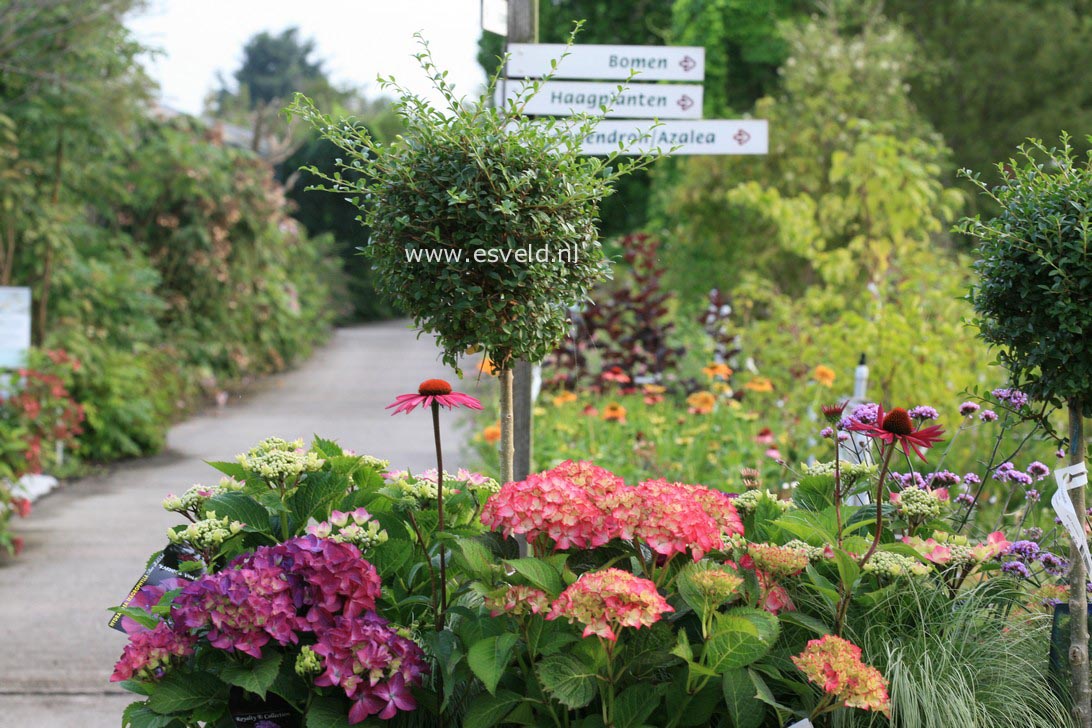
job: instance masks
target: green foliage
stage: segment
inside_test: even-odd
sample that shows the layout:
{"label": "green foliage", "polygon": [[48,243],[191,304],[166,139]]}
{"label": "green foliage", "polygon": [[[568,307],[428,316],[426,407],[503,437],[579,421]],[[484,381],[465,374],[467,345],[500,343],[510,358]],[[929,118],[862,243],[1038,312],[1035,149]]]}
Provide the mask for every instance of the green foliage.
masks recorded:
{"label": "green foliage", "polygon": [[[1083,130],[1092,128],[1092,115],[1087,82],[1080,70],[1092,64],[1092,17],[1088,3],[1081,0],[967,0],[960,2],[933,3],[914,0],[885,0],[884,9],[916,39],[929,63],[923,64],[911,78],[911,97],[918,109],[944,137],[958,166],[988,173],[987,182],[993,186],[1005,178],[993,171],[993,162],[1009,157],[1011,150],[1028,138],[1052,138],[1061,129]],[[997,214],[987,197],[979,198],[985,214]],[[1076,139],[1073,144],[1081,150],[1089,148],[1084,139]]]}
{"label": "green foliage", "polygon": [[[848,622],[850,636],[864,649],[865,657],[883,670],[890,682],[893,724],[910,728],[944,728],[957,725],[972,728],[1052,728],[1072,725],[1067,708],[1045,680],[1042,656],[1050,634],[1050,616],[1038,612],[1007,619],[1003,616],[1015,606],[1012,593],[997,589],[994,581],[965,591],[957,602],[947,598],[942,592],[911,582],[906,589],[889,593],[870,611],[867,620]],[[839,728],[870,725],[851,713],[833,724]]]}
{"label": "green foliage", "polygon": [[532,83],[505,109],[489,108],[490,89],[474,104],[461,104],[424,42],[417,59],[449,106],[442,112],[389,79],[384,84],[400,94],[394,108],[407,124],[403,137],[383,145],[360,129],[321,113],[307,97],[299,96],[291,109],[346,153],[341,166],[355,177],[317,174],[339,195],[349,195],[360,208],[371,235],[366,251],[379,275],[379,290],[410,315],[422,330],[436,334],[446,363],[455,366],[466,349],[480,346],[499,367],[508,368],[516,359],[541,360],[566,333],[567,306],[584,300],[591,286],[608,272],[595,224],[600,201],[610,193],[612,180],[648,159],[628,160],[612,171],[613,160],[580,156],[580,140],[594,127],[594,118],[578,119],[575,127],[526,119],[520,112],[539,86]]}
{"label": "green foliage", "polygon": [[269,166],[247,154],[209,141],[201,141],[188,121],[175,124],[146,126],[139,153],[128,161],[133,182],[115,212],[121,227],[156,265],[160,278],[158,293],[168,304],[159,321],[188,362],[229,379],[281,369],[308,353],[312,343],[323,336],[331,318],[326,302],[336,267],[325,258],[329,239],[308,239],[285,213],[283,192],[273,181]]}
{"label": "green foliage", "polygon": [[989,220],[965,219],[959,228],[978,241],[976,271],[980,277],[970,295],[982,339],[999,348],[999,357],[1017,381],[1026,381],[1029,393],[1054,402],[1067,400],[1081,404],[1092,402],[1092,344],[1087,334],[1088,311],[1092,303],[1092,268],[1088,251],[1092,238],[1092,152],[1084,162],[1077,157],[1065,134],[1060,147],[1048,149],[1038,140],[1020,148],[1022,160],[1013,160],[1004,167],[1005,181],[992,189],[969,172],[965,173],[1000,207],[1000,214]]}

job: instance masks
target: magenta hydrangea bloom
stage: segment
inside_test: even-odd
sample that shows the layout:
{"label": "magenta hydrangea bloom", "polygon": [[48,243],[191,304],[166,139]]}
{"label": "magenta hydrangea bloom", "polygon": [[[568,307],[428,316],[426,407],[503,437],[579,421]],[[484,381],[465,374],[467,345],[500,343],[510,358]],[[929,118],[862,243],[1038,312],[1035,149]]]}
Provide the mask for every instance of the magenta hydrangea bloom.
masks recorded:
{"label": "magenta hydrangea bloom", "polygon": [[315,684],[322,687],[340,687],[353,703],[349,715],[350,723],[358,723],[373,715],[387,721],[400,711],[409,711],[416,708],[416,702],[410,690],[413,685],[419,685],[428,668],[423,652],[415,642],[397,634],[382,618],[370,613],[358,618],[337,617],[332,626],[322,631],[313,650],[323,658],[324,672],[315,679]]}
{"label": "magenta hydrangea bloom", "polygon": [[394,403],[388,405],[386,409],[396,408],[392,414],[409,413],[419,405],[425,408],[431,407],[434,403],[447,408],[452,408],[463,406],[473,409],[479,410],[483,409],[480,401],[469,395],[453,391],[451,385],[443,379],[430,379],[421,383],[417,393],[410,393],[397,396]]}
{"label": "magenta hydrangea bloom", "polygon": [[153,680],[163,676],[173,660],[192,655],[197,637],[177,632],[164,622],[160,622],[154,629],[131,633],[129,642],[126,646],[110,678],[111,683],[132,679]]}

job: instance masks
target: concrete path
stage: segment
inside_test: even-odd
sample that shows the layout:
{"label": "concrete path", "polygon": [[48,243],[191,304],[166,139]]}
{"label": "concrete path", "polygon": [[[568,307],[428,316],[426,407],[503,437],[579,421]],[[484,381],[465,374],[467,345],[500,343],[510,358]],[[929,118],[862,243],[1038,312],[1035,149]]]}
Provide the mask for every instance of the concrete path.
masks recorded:
{"label": "concrete path", "polygon": [[[180,493],[195,482],[214,482],[219,477],[203,460],[230,460],[266,436],[309,439],[315,433],[358,451],[391,460],[393,466],[417,470],[435,466],[430,417],[420,410],[392,418],[384,408],[398,394],[414,391],[421,380],[437,376],[455,382],[453,373],[439,362],[438,351],[430,337],[417,338],[403,321],[339,330],[332,342],[296,371],[268,379],[246,394],[233,398],[226,408],[195,417],[171,429],[165,454],[118,466],[105,475],[74,482],[38,503],[29,519],[14,524],[27,543],[20,558],[0,561],[0,728],[119,728],[122,709],[136,697],[111,685],[107,679],[126,641],[123,633],[107,628],[108,608],[122,600],[142,572],[147,557],[165,544],[165,530],[179,521],[161,509],[160,502],[168,492]],[[459,465],[460,433],[450,416],[445,418],[445,459],[449,469]],[[456,388],[482,398],[493,395],[489,381],[478,382],[469,374]]]}

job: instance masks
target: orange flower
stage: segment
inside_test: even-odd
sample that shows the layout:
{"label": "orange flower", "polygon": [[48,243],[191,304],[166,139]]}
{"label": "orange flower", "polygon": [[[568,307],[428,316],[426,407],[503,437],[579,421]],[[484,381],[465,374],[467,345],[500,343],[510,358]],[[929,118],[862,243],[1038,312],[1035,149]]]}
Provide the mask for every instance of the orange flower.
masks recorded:
{"label": "orange flower", "polygon": [[703,373],[711,380],[719,379],[726,380],[733,374],[733,369],[722,363],[712,363],[702,369]]}
{"label": "orange flower", "polygon": [[497,373],[497,368],[493,361],[488,356],[484,356],[478,365],[478,370],[479,374],[483,374],[491,376],[495,376]]}
{"label": "orange flower", "polygon": [[621,404],[615,403],[610,403],[605,405],[602,411],[602,418],[606,421],[615,421],[624,424],[626,421],[626,409]]}
{"label": "orange flower", "polygon": [[687,399],[688,409],[690,413],[697,414],[707,414],[712,412],[716,402],[716,398],[714,394],[705,390],[692,393]]}
{"label": "orange flower", "polygon": [[578,397],[575,393],[569,390],[564,390],[554,397],[552,401],[554,405],[559,407],[565,404],[576,401]]}
{"label": "orange flower", "polygon": [[768,378],[759,376],[752,379],[744,385],[745,388],[758,393],[765,393],[772,392],[774,389],[772,381]]}
{"label": "orange flower", "polygon": [[481,434],[485,442],[489,444],[493,444],[497,442],[501,439],[501,431],[500,424],[496,423],[485,427]]}
{"label": "orange flower", "polygon": [[824,365],[818,365],[813,370],[812,375],[815,381],[821,385],[827,387],[832,387],[836,377],[836,374],[834,370]]}

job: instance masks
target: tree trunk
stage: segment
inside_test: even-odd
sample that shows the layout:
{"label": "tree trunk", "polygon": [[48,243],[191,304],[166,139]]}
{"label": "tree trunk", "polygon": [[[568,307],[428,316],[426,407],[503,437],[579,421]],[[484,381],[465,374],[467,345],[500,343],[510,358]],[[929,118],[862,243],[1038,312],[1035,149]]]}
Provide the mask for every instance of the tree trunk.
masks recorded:
{"label": "tree trunk", "polygon": [[499,372],[498,380],[500,384],[500,421],[501,429],[500,452],[500,464],[501,484],[514,481],[514,428],[513,405],[513,369],[509,366]]}
{"label": "tree trunk", "polygon": [[[1089,641],[1087,610],[1088,599],[1086,586],[1088,579],[1084,560],[1074,543],[1071,550],[1069,609],[1070,617],[1070,640],[1069,661],[1071,673],[1071,691],[1076,725],[1080,728],[1092,728],[1092,688],[1090,682],[1088,645]],[[1085,459],[1085,449],[1082,402],[1075,397],[1069,401],[1069,441],[1071,465],[1083,463]],[[1086,521],[1086,508],[1085,487],[1069,489],[1069,495],[1082,526]]]}

